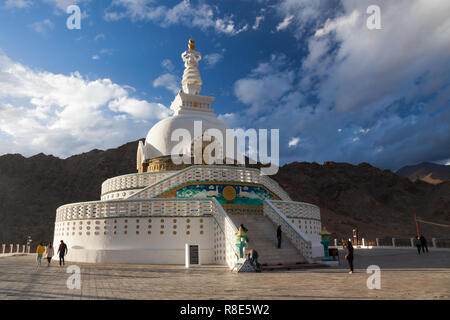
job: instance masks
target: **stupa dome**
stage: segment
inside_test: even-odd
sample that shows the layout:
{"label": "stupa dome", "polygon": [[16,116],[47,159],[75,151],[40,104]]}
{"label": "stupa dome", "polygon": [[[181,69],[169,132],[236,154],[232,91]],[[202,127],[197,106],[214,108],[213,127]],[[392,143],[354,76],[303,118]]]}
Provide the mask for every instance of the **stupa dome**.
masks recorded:
{"label": "stupa dome", "polygon": [[[190,150],[192,144],[195,139],[201,139],[202,134],[209,129],[217,129],[221,131],[224,141],[226,138],[226,132],[227,126],[212,113],[200,112],[190,111],[180,112],[170,117],[164,119],[155,124],[149,131],[146,137],[145,144],[143,150],[145,159],[150,159],[158,157],[171,155],[171,152],[175,146],[181,143],[183,150]],[[176,138],[180,140],[171,141],[172,133],[174,133],[176,129],[185,129],[189,131],[191,140]],[[194,132],[194,121],[201,121],[201,133]]]}

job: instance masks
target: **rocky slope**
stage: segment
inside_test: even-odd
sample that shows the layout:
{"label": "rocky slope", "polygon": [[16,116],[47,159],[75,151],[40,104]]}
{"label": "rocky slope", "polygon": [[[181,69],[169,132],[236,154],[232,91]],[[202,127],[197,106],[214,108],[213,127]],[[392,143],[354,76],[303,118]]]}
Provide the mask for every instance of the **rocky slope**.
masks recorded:
{"label": "rocky slope", "polygon": [[415,182],[417,179],[433,184],[437,184],[446,181],[450,181],[450,166],[446,165],[442,165],[426,162],[424,162],[416,165],[406,166],[396,171],[396,173],[401,176],[406,177]]}
{"label": "rocky slope", "polygon": [[126,144],[118,148],[104,151],[95,150],[63,159],[41,154],[26,158],[18,154],[8,154],[0,157],[0,243],[24,243],[26,237],[30,234],[35,241],[52,239],[56,208],[64,204],[75,202],[96,200],[100,198],[101,183],[108,178],[118,175],[135,172],[137,141]]}
{"label": "rocky slope", "polygon": [[[294,162],[281,167],[279,173],[274,177],[286,190],[294,200],[317,204],[321,209],[323,224],[338,238],[349,237],[353,228],[357,225],[361,235],[367,238],[384,237],[408,237],[416,232],[412,217],[414,210],[422,219],[446,224],[450,224],[450,181],[435,185],[419,181],[414,182],[388,171],[383,171],[366,164],[354,165],[330,162],[323,164]],[[126,144],[118,148],[104,151],[95,150],[65,159],[39,154],[29,158],[16,154],[0,155],[0,243],[23,243],[29,234],[35,241],[52,239],[55,211],[58,206],[69,203],[99,199],[101,183],[109,177],[135,172],[135,165],[137,141]],[[423,231],[429,237],[450,238],[449,229],[423,225]]]}

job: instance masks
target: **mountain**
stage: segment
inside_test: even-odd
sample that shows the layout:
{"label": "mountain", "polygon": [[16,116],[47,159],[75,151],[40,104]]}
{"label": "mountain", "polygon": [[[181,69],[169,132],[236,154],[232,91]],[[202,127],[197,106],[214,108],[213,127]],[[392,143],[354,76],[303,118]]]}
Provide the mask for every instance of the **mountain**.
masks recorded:
{"label": "mountain", "polygon": [[[362,163],[357,166],[345,163],[326,162],[321,165],[316,163],[294,162],[280,168],[278,174],[274,177],[279,183],[290,195],[293,200],[314,203],[321,208],[322,224],[337,238],[351,238],[352,229],[357,227],[361,236],[371,239],[387,237],[408,238],[415,234],[415,223],[413,219],[414,211],[422,220],[450,225],[450,181],[435,185],[424,182],[420,180],[413,182],[388,170],[381,170],[366,163]],[[420,229],[428,238],[435,237],[449,238],[449,229],[426,224],[420,224]]]}
{"label": "mountain", "polygon": [[436,184],[440,183],[444,181],[450,181],[450,166],[446,165],[442,165],[428,162],[424,162],[422,163],[403,167],[396,172],[398,175],[409,178],[410,180],[415,181],[418,179],[432,184]]}
{"label": "mountain", "polygon": [[9,154],[0,156],[0,243],[18,243],[23,244],[29,234],[34,241],[45,240],[51,240],[53,236],[54,221],[57,207],[67,203],[96,200],[100,198],[101,184],[104,180],[114,176],[135,172],[137,141],[126,144],[118,148],[104,151],[95,150],[65,159],[60,159],[50,155],[39,154],[26,158],[18,154]]}
{"label": "mountain", "polygon": [[[356,166],[345,163],[327,162],[321,165],[316,163],[294,162],[283,166],[273,178],[289,193],[293,200],[309,202],[318,205],[321,209],[322,223],[337,238],[347,238],[351,236],[352,229],[357,226],[361,235],[369,239],[388,237],[408,238],[415,233],[415,225],[412,217],[414,212],[424,220],[450,225],[450,181],[434,185],[420,181],[413,182],[390,171],[379,169],[365,163]],[[23,244],[29,234],[35,241],[52,239],[56,208],[64,204],[99,199],[101,183],[109,177],[135,172],[137,140],[114,149],[104,151],[95,150],[65,159],[60,159],[50,155],[40,154],[27,158],[17,154],[0,155],[0,243],[18,243]],[[427,237],[448,237],[448,229],[427,225],[420,225]]]}

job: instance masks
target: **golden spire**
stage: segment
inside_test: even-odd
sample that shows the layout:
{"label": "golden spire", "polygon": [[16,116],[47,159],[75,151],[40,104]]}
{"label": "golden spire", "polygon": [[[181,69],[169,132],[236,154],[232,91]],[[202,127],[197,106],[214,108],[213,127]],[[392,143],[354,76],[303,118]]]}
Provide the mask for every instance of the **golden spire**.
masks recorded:
{"label": "golden spire", "polygon": [[189,39],[189,43],[188,46],[189,50],[195,50],[195,40],[193,39]]}
{"label": "golden spire", "polygon": [[321,231],[320,235],[330,235],[331,233],[327,231],[326,227],[323,227],[322,232]]}

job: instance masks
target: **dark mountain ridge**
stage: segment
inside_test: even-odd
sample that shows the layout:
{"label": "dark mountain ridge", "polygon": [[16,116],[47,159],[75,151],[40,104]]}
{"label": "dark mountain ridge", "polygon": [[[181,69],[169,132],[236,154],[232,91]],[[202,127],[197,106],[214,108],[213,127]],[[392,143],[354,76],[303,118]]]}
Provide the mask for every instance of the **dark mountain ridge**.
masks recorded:
{"label": "dark mountain ridge", "polygon": [[415,165],[411,165],[403,167],[395,172],[401,176],[406,177],[413,181],[420,180],[424,181],[429,183],[436,184],[446,181],[450,181],[450,165],[442,165],[428,162],[424,162]]}
{"label": "dark mountain ridge", "polygon": [[[293,200],[313,203],[321,208],[322,224],[337,238],[349,238],[353,228],[358,227],[361,235],[369,239],[388,237],[409,237],[414,235],[415,229],[413,218],[414,211],[424,220],[450,225],[450,182],[445,182],[435,185],[419,181],[413,182],[388,170],[381,170],[363,162],[357,166],[345,163],[326,162],[322,164],[301,162],[294,162],[283,166],[273,178],[289,193]],[[97,200],[100,196],[101,183],[110,177],[136,172],[136,158],[137,140],[114,149],[96,150],[62,159],[49,155],[40,154],[27,158],[19,154],[9,154],[0,156],[0,243],[24,243],[28,235],[36,241],[52,239],[56,208],[64,204],[76,202]],[[422,232],[429,237],[450,238],[448,229],[427,225],[421,225]]]}

